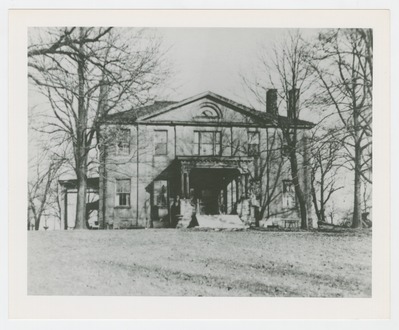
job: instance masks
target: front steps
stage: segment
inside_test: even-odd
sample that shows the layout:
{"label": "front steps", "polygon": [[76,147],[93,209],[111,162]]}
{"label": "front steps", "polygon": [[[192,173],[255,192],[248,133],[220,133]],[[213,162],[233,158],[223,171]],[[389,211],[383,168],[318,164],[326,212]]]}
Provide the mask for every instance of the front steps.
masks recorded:
{"label": "front steps", "polygon": [[247,228],[247,227],[241,220],[238,215],[201,215],[197,214],[196,216],[198,224],[198,227],[213,228],[235,228],[240,229]]}

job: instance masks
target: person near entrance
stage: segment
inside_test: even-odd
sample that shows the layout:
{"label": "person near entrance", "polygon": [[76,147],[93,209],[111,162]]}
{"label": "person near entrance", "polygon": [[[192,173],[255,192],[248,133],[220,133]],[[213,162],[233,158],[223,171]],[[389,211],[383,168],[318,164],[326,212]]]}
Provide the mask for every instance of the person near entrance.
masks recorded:
{"label": "person near entrance", "polygon": [[176,228],[177,224],[178,224],[179,218],[181,211],[181,206],[180,197],[178,194],[174,199],[173,203],[172,204],[170,213],[171,215],[171,226],[172,228]]}
{"label": "person near entrance", "polygon": [[191,216],[191,220],[187,228],[192,228],[198,226],[199,226],[199,224],[196,217],[197,201],[195,196],[195,192],[193,188],[192,189],[191,187],[189,196],[190,198],[190,203],[192,212]]}

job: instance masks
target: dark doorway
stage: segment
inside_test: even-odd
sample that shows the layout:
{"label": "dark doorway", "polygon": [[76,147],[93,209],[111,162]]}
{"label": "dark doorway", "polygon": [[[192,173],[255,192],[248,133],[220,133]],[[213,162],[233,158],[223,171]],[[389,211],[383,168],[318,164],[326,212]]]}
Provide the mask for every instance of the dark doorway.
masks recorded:
{"label": "dark doorway", "polygon": [[220,206],[219,205],[219,200],[218,202],[220,191],[214,187],[210,188],[201,189],[199,196],[200,198],[200,214],[218,214]]}
{"label": "dark doorway", "polygon": [[197,201],[197,211],[201,214],[208,215],[224,213],[226,209],[226,203],[227,187],[231,181],[238,177],[239,171],[235,169],[201,169],[193,168],[190,173],[190,188],[194,188],[194,196]]}

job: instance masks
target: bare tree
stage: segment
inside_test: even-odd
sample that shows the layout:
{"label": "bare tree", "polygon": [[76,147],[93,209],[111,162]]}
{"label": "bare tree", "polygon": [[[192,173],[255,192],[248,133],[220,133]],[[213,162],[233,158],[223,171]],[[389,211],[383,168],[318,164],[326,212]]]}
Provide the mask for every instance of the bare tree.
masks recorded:
{"label": "bare tree", "polygon": [[319,35],[318,51],[312,62],[313,67],[319,78],[321,90],[320,97],[323,101],[325,106],[329,106],[333,108],[340,126],[339,137],[346,152],[344,156],[347,161],[342,165],[354,173],[353,190],[354,196],[352,226],[354,228],[362,227],[361,216],[361,184],[371,184],[372,158],[372,95],[373,73],[373,35],[370,29],[327,30]]}
{"label": "bare tree", "polygon": [[260,196],[260,205],[259,214],[260,218],[266,217],[268,218],[276,213],[276,209],[272,211],[271,205],[281,196],[281,189],[278,188],[281,184],[281,179],[284,173],[286,160],[283,154],[281,146],[284,144],[282,134],[276,130],[269,133],[269,129],[267,129],[267,138],[264,144],[260,145],[260,151],[259,168],[256,174],[257,175],[256,180],[262,182],[262,177],[265,183],[260,186],[261,193]]}
{"label": "bare tree", "polygon": [[[278,90],[280,99],[285,105],[287,112],[287,118],[275,115],[273,119],[277,127],[281,129],[283,140],[283,145],[290,164],[290,171],[296,197],[298,202],[301,220],[301,228],[305,229],[308,228],[308,212],[307,201],[304,190],[305,188],[300,178],[299,157],[303,157],[303,151],[301,128],[298,124],[299,117],[302,107],[306,107],[306,94],[314,80],[314,76],[308,61],[311,54],[308,43],[303,39],[300,33],[298,31],[288,34],[286,39],[275,45],[271,54],[266,49],[262,52],[259,63],[259,72],[263,72],[268,75],[268,82],[263,78],[253,81],[244,77],[244,83],[260,102],[264,97],[267,85]],[[300,99],[304,100],[300,104]]]}
{"label": "bare tree", "polygon": [[244,136],[236,132],[232,139],[230,129],[222,129],[221,130],[222,149],[228,148],[231,152],[232,156],[248,155],[254,158],[254,169],[248,175],[249,186],[250,194],[254,194],[259,204],[258,213],[256,217],[256,223],[265,216],[269,217],[276,214],[277,210],[271,206],[281,195],[281,189],[279,189],[287,160],[283,155],[281,146],[283,145],[283,137],[280,131],[274,128],[266,128],[263,135],[259,131],[255,131],[259,134],[256,140],[256,144],[251,146],[250,138],[246,131]]}
{"label": "bare tree", "polygon": [[319,137],[314,136],[310,152],[312,160],[310,167],[310,176],[312,201],[319,222],[326,222],[326,211],[328,203],[335,192],[343,188],[343,186],[337,186],[338,178],[337,180],[338,171],[340,167],[341,156],[340,152],[342,148],[341,143],[335,139],[332,130],[328,130]]}
{"label": "bare tree", "polygon": [[[32,175],[28,184],[28,212],[32,217],[34,221],[34,226],[35,230],[39,230],[42,217],[53,205],[55,201],[53,196],[51,196],[52,189],[54,189],[54,185],[57,185],[56,179],[58,178],[59,170],[63,164],[63,160],[57,159],[54,157],[48,162],[46,158],[46,153],[43,153],[34,163],[34,170],[35,174]],[[27,222],[31,222],[29,218]],[[28,230],[30,229],[28,224]]]}
{"label": "bare tree", "polygon": [[102,118],[113,111],[123,110],[138,104],[143,104],[152,98],[151,90],[165,78],[166,70],[162,69],[162,50],[160,40],[152,35],[152,31],[116,28],[73,27],[71,28],[34,29],[30,33],[31,38],[28,49],[29,79],[47,99],[52,114],[46,116],[43,132],[53,135],[61,135],[66,137],[66,143],[70,143],[73,156],[71,162],[77,178],[78,191],[75,228],[86,228],[86,194],[88,173],[94,164],[90,156],[98,141],[98,128]]}

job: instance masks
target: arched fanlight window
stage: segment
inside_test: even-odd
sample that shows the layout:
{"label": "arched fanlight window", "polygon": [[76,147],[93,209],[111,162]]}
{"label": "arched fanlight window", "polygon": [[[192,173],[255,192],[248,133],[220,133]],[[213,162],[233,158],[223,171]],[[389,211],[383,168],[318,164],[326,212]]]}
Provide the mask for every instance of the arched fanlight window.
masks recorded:
{"label": "arched fanlight window", "polygon": [[213,109],[209,108],[206,108],[202,111],[201,116],[203,117],[215,119],[215,118],[219,118],[219,116],[217,112]]}
{"label": "arched fanlight window", "polygon": [[205,102],[200,105],[200,109],[195,117],[196,119],[208,121],[208,120],[217,121],[221,119],[221,112],[219,108],[216,104],[209,102]]}

